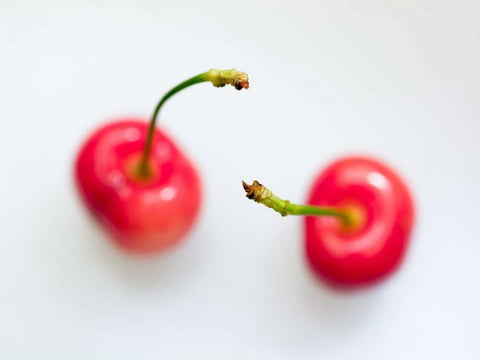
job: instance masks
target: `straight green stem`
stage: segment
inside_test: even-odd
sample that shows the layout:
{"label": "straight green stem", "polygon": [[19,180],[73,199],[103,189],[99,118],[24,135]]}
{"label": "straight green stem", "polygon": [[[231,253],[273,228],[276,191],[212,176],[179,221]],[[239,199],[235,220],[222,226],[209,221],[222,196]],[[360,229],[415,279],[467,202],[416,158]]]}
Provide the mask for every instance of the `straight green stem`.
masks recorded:
{"label": "straight green stem", "polygon": [[285,208],[287,209],[289,215],[317,215],[332,216],[344,219],[346,217],[346,213],[336,208],[321,207],[315,206],[305,205],[291,204]]}
{"label": "straight green stem", "polygon": [[251,199],[268,207],[279,213],[283,216],[292,215],[321,216],[332,216],[341,220],[346,226],[350,226],[354,221],[351,214],[344,209],[333,207],[322,207],[314,205],[308,205],[292,204],[289,200],[285,200],[275,195],[266,187],[255,180],[251,185],[244,182],[242,182],[247,198]]}
{"label": "straight green stem", "polygon": [[271,207],[275,210],[279,212],[284,216],[288,215],[292,215],[331,216],[336,217],[346,222],[348,216],[345,211],[338,208],[330,207],[322,207],[314,205],[303,205],[291,203],[290,201],[282,199],[271,193],[270,197],[263,200],[262,203],[267,206]]}

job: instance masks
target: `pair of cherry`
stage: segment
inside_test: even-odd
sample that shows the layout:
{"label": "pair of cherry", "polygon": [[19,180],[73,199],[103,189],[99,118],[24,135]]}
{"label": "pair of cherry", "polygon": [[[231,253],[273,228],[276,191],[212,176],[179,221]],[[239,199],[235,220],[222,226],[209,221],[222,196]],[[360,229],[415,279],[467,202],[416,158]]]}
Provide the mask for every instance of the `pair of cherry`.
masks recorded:
{"label": "pair of cherry", "polygon": [[[232,85],[239,90],[249,87],[247,74],[234,70],[221,71],[213,69],[182,82],[164,95],[156,107],[150,123],[141,119],[125,119],[109,123],[96,131],[85,141],[78,154],[75,165],[75,179],[80,195],[91,212],[119,245],[128,251],[138,253],[153,253],[161,251],[181,240],[192,226],[198,213],[201,200],[201,188],[198,174],[191,162],[165,134],[154,126],[162,105],[173,95],[187,87],[202,82],[210,82],[217,87]],[[305,253],[313,270],[330,284],[348,287],[369,284],[387,276],[400,264],[408,246],[414,215],[411,195],[401,178],[389,167],[374,159],[363,157],[347,157],[334,162],[318,175],[311,188],[307,205],[293,204],[276,196],[267,188],[256,181],[251,185],[242,183],[248,197],[273,209],[283,215],[305,215]]]}

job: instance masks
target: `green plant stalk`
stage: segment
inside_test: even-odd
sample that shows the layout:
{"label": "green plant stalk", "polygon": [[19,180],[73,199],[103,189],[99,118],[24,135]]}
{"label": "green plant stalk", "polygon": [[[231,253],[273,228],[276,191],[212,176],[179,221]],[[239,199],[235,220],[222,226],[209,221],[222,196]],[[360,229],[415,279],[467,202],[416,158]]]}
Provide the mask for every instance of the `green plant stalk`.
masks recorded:
{"label": "green plant stalk", "polygon": [[279,213],[283,216],[292,215],[329,216],[335,217],[342,221],[343,225],[348,227],[353,224],[354,220],[349,212],[340,208],[330,207],[323,207],[312,205],[301,205],[292,203],[288,200],[285,200],[275,195],[266,187],[255,180],[252,185],[242,182],[247,198],[251,199],[268,207]]}
{"label": "green plant stalk", "polygon": [[182,90],[193,85],[204,82],[211,82],[216,87],[222,87],[226,85],[232,85],[238,90],[250,88],[247,74],[234,69],[228,70],[222,70],[212,69],[203,73],[202,73],[184,81],[173,88],[164,95],[156,106],[151,119],[144,148],[138,169],[138,176],[142,178],[148,178],[150,171],[148,165],[148,161],[151,151],[157,118],[161,108],[168,99]]}

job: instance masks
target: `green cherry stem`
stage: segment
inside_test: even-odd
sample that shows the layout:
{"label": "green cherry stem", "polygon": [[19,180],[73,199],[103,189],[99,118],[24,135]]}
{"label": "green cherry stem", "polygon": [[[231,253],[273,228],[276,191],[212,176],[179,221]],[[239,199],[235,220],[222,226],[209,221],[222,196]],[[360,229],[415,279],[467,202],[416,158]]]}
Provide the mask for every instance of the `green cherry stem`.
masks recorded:
{"label": "green cherry stem", "polygon": [[292,215],[330,216],[338,218],[347,229],[357,224],[355,217],[355,214],[345,209],[330,207],[321,207],[313,205],[304,205],[294,204],[287,200],[282,199],[275,195],[266,187],[255,180],[251,185],[248,184],[242,181],[243,187],[246,193],[247,198],[251,199],[268,207],[279,213],[283,216]]}
{"label": "green cherry stem", "polygon": [[249,88],[248,74],[233,69],[229,70],[222,70],[212,69],[208,71],[195,76],[179,84],[166,93],[161,99],[154,110],[149,126],[148,132],[145,145],[138,169],[138,176],[141,178],[146,178],[151,174],[148,165],[148,160],[150,155],[155,129],[156,121],[161,108],[166,101],[175,94],[186,88],[198,83],[207,82],[211,82],[216,87],[222,87],[226,85],[232,85],[238,90]]}

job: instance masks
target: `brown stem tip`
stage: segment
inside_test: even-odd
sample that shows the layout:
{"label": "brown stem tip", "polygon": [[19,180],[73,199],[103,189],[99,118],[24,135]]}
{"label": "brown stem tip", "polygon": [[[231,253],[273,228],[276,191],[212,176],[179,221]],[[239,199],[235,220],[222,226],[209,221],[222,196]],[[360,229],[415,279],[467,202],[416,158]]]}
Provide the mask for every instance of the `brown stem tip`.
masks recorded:
{"label": "brown stem tip", "polygon": [[242,184],[244,189],[246,193],[246,197],[250,199],[253,199],[254,188],[253,184],[251,185],[248,184],[244,181],[242,181]]}
{"label": "brown stem tip", "polygon": [[255,179],[251,185],[250,185],[243,181],[242,182],[243,187],[246,193],[246,197],[257,202],[261,202],[271,197],[272,195],[271,191],[264,186],[256,180]]}
{"label": "brown stem tip", "polygon": [[249,79],[247,74],[243,72],[233,69],[227,70],[223,70],[211,69],[207,74],[208,78],[212,83],[216,87],[222,87],[226,85],[230,85],[234,86],[237,90],[248,89],[249,87]]}
{"label": "brown stem tip", "polygon": [[247,74],[243,72],[238,72],[234,75],[233,82],[233,86],[238,90],[244,89],[248,89],[249,87],[249,79]]}

